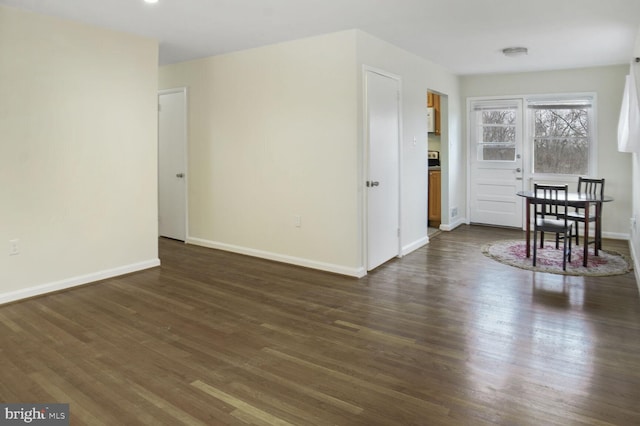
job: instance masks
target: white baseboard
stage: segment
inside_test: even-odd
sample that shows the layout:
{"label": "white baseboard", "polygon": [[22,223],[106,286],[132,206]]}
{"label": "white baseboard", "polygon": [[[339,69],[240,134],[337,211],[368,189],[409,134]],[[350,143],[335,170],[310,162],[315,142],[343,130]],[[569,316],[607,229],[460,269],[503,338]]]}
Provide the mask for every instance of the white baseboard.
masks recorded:
{"label": "white baseboard", "polygon": [[631,260],[633,264],[634,272],[639,292],[640,292],[640,259],[638,255],[640,255],[640,254],[635,251],[634,245],[630,240],[629,245],[631,257]]}
{"label": "white baseboard", "polygon": [[441,224],[439,228],[440,230],[445,231],[451,231],[460,226],[468,223],[465,218],[460,218],[455,221],[449,224]]}
{"label": "white baseboard", "polygon": [[402,247],[401,252],[401,256],[404,256],[420,248],[429,243],[429,238],[430,237],[426,236],[425,237],[415,241],[407,245]]}
{"label": "white baseboard", "polygon": [[[603,232],[602,235],[603,238],[606,238],[620,240],[629,240],[630,238],[630,234],[618,233],[607,232]],[[579,235],[582,236],[582,233]],[[589,235],[593,236],[592,234]]]}
{"label": "white baseboard", "polygon": [[152,268],[160,265],[160,260],[158,258],[106,270],[66,279],[54,282],[0,294],[0,305],[3,304],[62,290],[117,276]]}
{"label": "white baseboard", "polygon": [[310,268],[360,278],[366,275],[366,269],[362,267],[357,268],[353,268],[302,258],[291,256],[260,250],[212,241],[204,239],[192,237],[188,237],[186,243],[216,249],[266,259]]}

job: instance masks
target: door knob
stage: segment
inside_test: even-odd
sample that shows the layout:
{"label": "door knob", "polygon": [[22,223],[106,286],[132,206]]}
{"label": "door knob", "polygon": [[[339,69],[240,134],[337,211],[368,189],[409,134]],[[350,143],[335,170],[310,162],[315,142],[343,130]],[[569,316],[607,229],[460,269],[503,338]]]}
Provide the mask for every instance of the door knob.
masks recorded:
{"label": "door knob", "polygon": [[367,187],[372,187],[379,186],[379,182],[377,181],[367,181],[366,184]]}
{"label": "door knob", "polygon": [[522,169],[520,168],[516,168],[516,172],[518,172],[518,173],[522,171]]}
{"label": "door knob", "polygon": [[181,178],[185,177],[184,176],[184,174],[182,173],[178,173],[177,172],[176,177]]}

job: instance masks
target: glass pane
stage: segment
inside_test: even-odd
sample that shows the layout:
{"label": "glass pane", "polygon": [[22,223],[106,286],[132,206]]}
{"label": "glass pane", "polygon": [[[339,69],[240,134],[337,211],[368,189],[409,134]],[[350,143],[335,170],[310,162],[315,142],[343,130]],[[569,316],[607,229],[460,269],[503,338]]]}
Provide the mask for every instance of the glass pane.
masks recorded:
{"label": "glass pane", "polygon": [[535,110],[535,124],[534,137],[586,137],[589,133],[589,126],[588,113],[586,109],[573,108],[571,109],[543,109]]}
{"label": "glass pane", "polygon": [[481,159],[485,161],[514,161],[516,152],[515,147],[499,147],[483,146],[481,151],[482,157]]}
{"label": "glass pane", "polygon": [[535,173],[546,173],[579,175],[588,173],[588,155],[589,151],[588,138],[566,139],[568,138],[552,138],[548,139],[534,139],[534,169]]}
{"label": "glass pane", "polygon": [[481,123],[486,125],[487,124],[501,124],[505,125],[507,124],[511,125],[515,124],[516,118],[516,110],[483,110]]}
{"label": "glass pane", "polygon": [[516,129],[517,109],[509,108],[496,107],[496,108],[479,109],[475,111],[476,125],[476,130],[477,156],[479,161],[515,161],[516,149]]}
{"label": "glass pane", "polygon": [[482,129],[482,143],[508,143],[515,144],[516,138],[516,126],[489,126],[485,125]]}
{"label": "glass pane", "polygon": [[577,108],[560,108],[538,109],[534,110],[534,173],[570,174],[575,175],[588,173],[589,155],[589,117],[587,108],[575,107]]}

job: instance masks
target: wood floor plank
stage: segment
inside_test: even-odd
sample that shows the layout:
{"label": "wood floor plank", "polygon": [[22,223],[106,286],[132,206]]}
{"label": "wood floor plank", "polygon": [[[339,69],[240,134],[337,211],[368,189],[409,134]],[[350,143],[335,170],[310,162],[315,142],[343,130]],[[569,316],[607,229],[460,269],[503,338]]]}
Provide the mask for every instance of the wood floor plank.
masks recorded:
{"label": "wood floor plank", "polygon": [[234,407],[250,417],[259,419],[267,424],[277,426],[293,426],[292,424],[257,408],[233,396],[211,386],[201,381],[197,380],[191,383],[193,384],[191,385],[214,397]]}
{"label": "wood floor plank", "polygon": [[[72,424],[183,425],[494,425],[640,425],[640,299],[634,273],[610,277],[566,277],[523,270],[498,263],[482,254],[480,248],[491,240],[524,238],[523,231],[465,225],[453,231],[436,234],[428,245],[400,259],[395,259],[358,279],[160,239],[160,267],[29,300],[0,306],[0,402],[70,402]],[[627,242],[605,239],[603,248],[629,254]]]}

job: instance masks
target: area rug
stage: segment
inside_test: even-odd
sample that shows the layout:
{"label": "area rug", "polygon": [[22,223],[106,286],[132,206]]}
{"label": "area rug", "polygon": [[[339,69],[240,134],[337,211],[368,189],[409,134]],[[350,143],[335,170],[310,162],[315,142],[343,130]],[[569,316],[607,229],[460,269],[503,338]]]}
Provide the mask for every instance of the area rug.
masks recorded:
{"label": "area rug", "polygon": [[520,268],[534,271],[565,275],[588,276],[607,276],[624,274],[632,270],[631,262],[622,254],[612,251],[599,250],[598,256],[593,256],[593,249],[589,248],[587,268],[583,266],[583,247],[573,245],[571,263],[567,263],[566,271],[562,271],[562,249],[555,249],[555,241],[545,242],[544,248],[537,248],[537,266],[533,268],[533,250],[530,258],[526,258],[526,240],[503,240],[487,244],[482,247],[482,252],[487,256],[502,263]]}

